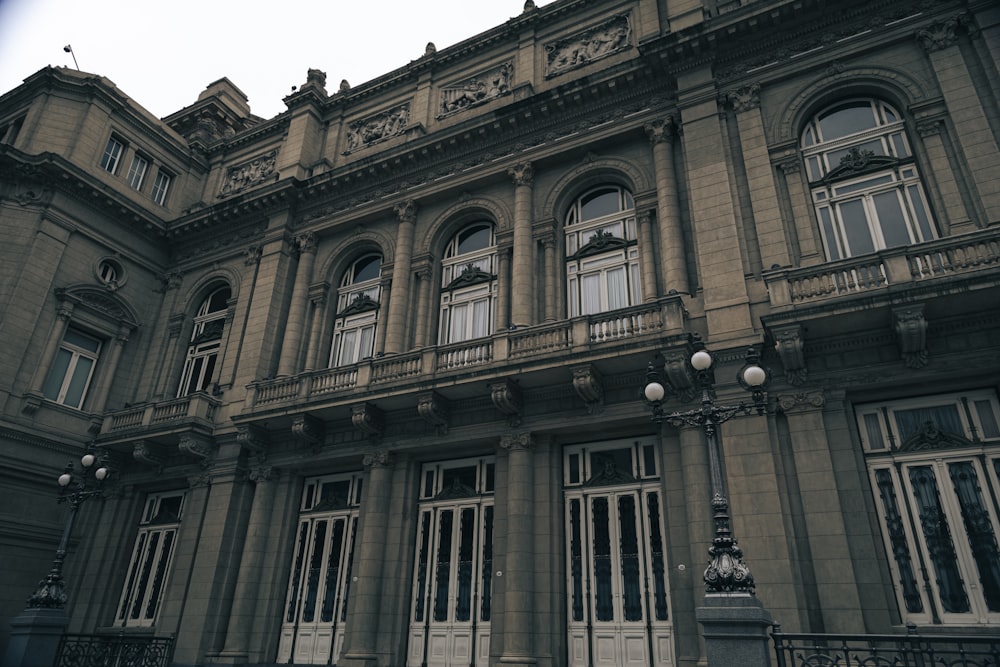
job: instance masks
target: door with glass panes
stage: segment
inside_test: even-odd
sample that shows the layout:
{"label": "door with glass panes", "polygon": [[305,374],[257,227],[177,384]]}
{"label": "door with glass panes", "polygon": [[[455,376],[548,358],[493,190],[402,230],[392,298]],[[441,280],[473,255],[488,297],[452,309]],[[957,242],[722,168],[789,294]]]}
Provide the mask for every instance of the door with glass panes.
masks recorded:
{"label": "door with glass panes", "polygon": [[308,480],[305,485],[295,541],[292,566],[278,651],[277,662],[285,664],[336,664],[342,647],[359,510],[361,487],[361,475],[335,475]]}
{"label": "door with glass panes", "polygon": [[661,667],[672,664],[673,642],[669,612],[661,493],[655,442],[652,438],[598,443],[569,447],[564,450],[565,516],[567,546],[568,654],[570,666],[602,667],[649,666]]}
{"label": "door with glass panes", "polygon": [[489,660],[493,531],[493,457],[424,465],[419,511],[407,661],[408,667],[426,666],[441,667],[487,665]]}

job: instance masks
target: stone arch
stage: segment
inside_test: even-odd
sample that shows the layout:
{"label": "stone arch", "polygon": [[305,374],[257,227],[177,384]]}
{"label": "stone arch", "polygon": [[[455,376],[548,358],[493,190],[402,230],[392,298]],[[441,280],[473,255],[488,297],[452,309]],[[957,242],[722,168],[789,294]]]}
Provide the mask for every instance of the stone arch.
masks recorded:
{"label": "stone arch", "polygon": [[918,81],[908,74],[895,69],[867,67],[846,69],[831,75],[824,75],[806,86],[796,95],[792,97],[776,115],[772,131],[776,142],[793,142],[798,145],[800,129],[808,118],[822,107],[831,103],[837,99],[852,96],[869,96],[884,99],[895,106],[903,114],[912,104],[928,98],[928,93]]}
{"label": "stone arch", "polygon": [[241,277],[238,271],[227,268],[219,268],[201,277],[187,290],[182,301],[184,312],[192,317],[205,298],[218,286],[224,283],[230,288],[230,301],[238,298]]}
{"label": "stone arch", "polygon": [[551,217],[561,222],[570,203],[586,189],[604,183],[613,183],[627,187],[634,194],[653,188],[653,180],[647,171],[628,161],[617,158],[595,158],[574,167],[561,176],[550,190],[541,207],[542,217]]}
{"label": "stone arch", "polygon": [[392,263],[395,250],[395,240],[380,231],[360,228],[352,235],[338,240],[333,247],[325,250],[323,260],[319,270],[314,274],[325,281],[335,290],[339,283],[342,274],[350,264],[363,254],[370,252],[378,252],[382,254],[383,264]]}
{"label": "stone arch", "polygon": [[429,253],[438,257],[448,241],[464,224],[483,217],[492,219],[496,227],[496,234],[512,229],[513,219],[510,211],[504,202],[492,198],[480,197],[472,197],[457,202],[438,215],[431,224],[430,233],[423,237],[423,243],[414,249],[414,254]]}
{"label": "stone arch", "polygon": [[117,325],[130,331],[137,329],[140,323],[137,311],[128,301],[118,294],[112,293],[105,288],[84,284],[78,284],[55,290],[59,301],[72,303],[74,307],[88,310],[100,319]]}

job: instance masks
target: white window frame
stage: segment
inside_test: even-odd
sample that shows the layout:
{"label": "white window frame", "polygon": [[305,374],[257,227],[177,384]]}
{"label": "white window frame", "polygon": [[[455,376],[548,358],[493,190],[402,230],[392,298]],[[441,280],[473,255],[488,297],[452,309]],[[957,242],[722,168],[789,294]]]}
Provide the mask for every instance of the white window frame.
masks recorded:
{"label": "white window frame", "polygon": [[166,200],[173,177],[161,168],[159,168],[152,187],[151,197],[154,202],[159,205],[165,205]]}
{"label": "white window frame", "polygon": [[[349,365],[374,356],[374,347],[380,308],[345,315],[340,315],[358,299],[366,299],[379,304],[381,299],[381,267],[382,257],[374,253],[370,253],[357,259],[344,274],[338,291],[337,306],[338,315],[334,323],[334,334],[328,366],[332,367]],[[359,263],[373,259],[377,255],[379,263],[379,272],[377,276],[364,280],[357,281],[356,273]]]}
{"label": "white window frame", "polygon": [[[964,520],[956,483],[951,479],[950,472],[956,465],[974,474],[977,483],[963,486],[963,494],[977,486],[980,507],[991,525],[995,545],[1000,538],[1000,522],[991,498],[1000,492],[997,470],[1000,463],[1000,404],[994,391],[980,390],[902,400],[856,405],[855,412],[860,438],[866,453],[871,486],[901,615],[905,622],[964,626],[1000,623],[1000,609],[989,610],[980,581],[980,573]],[[955,557],[940,566],[948,569],[947,578],[960,583],[969,607],[967,611],[949,611],[937,562],[932,558],[928,535],[921,518],[922,512],[911,477],[911,471],[926,480],[932,475],[941,517],[929,520],[935,526],[947,525],[947,531],[937,531],[935,552],[948,551]],[[933,426],[941,443],[939,448],[908,449],[900,434],[896,413],[946,408],[955,407],[947,413],[952,429]]]}
{"label": "white window frame", "polygon": [[[48,399],[71,408],[81,409],[85,402],[98,364],[103,343],[101,339],[74,327],[69,327],[66,332],[51,367],[42,392]],[[70,340],[71,335],[88,339],[95,344],[96,349],[89,349]],[[55,375],[61,367],[60,358],[69,355],[60,380]],[[79,399],[74,402],[70,394],[71,389],[81,387]],[[90,362],[89,368],[82,367],[86,361]]]}
{"label": "white window frame", "polygon": [[134,153],[127,175],[126,180],[130,187],[136,190],[141,190],[149,165],[149,160],[138,153]]}
{"label": "white window frame", "polygon": [[[498,290],[497,279],[497,250],[493,225],[485,220],[465,226],[452,238],[442,264],[442,289],[440,299],[439,344],[457,343],[490,336],[494,327],[495,317],[495,303]],[[459,235],[471,227],[483,224],[488,225],[490,234],[489,245],[485,248],[461,254],[456,253]],[[465,287],[447,288],[469,265],[494,277],[490,280]],[[472,317],[464,316],[462,321],[457,320],[459,313],[465,313],[470,308]]]}
{"label": "white window frame", "polygon": [[[176,396],[181,397],[209,389],[214,378],[218,373],[223,338],[225,334],[224,325],[228,312],[228,306],[215,310],[211,310],[213,298],[221,290],[230,290],[226,285],[213,290],[203,301],[194,320],[194,324]],[[224,322],[217,338],[198,342],[198,338],[205,332],[207,328],[220,320]]]}
{"label": "white window frame", "polygon": [[[147,498],[119,602],[116,611],[116,624],[125,627],[149,627],[154,626],[162,604],[164,593],[167,589],[177,542],[177,536],[184,507],[185,493],[181,491],[152,494]],[[177,515],[173,521],[160,519],[160,509],[166,501],[177,501]]]}
{"label": "white window frame", "polygon": [[[837,101],[814,115],[803,132],[800,143],[807,176],[811,183],[811,196],[827,258],[837,260],[904,245],[936,239],[934,223],[906,134],[905,121],[890,105],[873,97]],[[828,110],[857,103],[868,103],[875,126],[828,139],[822,136],[821,116]],[[831,181],[827,177],[840,166],[840,159],[853,149],[872,152],[876,157],[893,158],[896,162],[855,177],[848,173]],[[896,234],[906,233],[905,243],[886,239],[886,226],[897,224],[889,217],[880,215],[877,200],[892,192],[896,193],[895,203],[902,218],[902,229],[893,228]],[[845,206],[861,206],[857,211],[863,214],[867,237],[863,244],[859,243],[860,220],[845,215]],[[850,237],[856,239],[853,248]]]}
{"label": "white window frame", "polygon": [[100,162],[101,168],[112,174],[116,174],[120,164],[126,146],[125,142],[112,134],[107,143]]}

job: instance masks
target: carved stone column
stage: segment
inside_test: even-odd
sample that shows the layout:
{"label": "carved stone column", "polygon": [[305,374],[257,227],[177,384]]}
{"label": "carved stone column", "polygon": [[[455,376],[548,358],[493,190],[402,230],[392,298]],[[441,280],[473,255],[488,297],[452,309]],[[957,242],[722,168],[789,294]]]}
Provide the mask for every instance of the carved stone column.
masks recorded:
{"label": "carved stone column", "polygon": [[388,512],[391,497],[394,456],[386,450],[377,450],[364,455],[363,462],[366,472],[361,510],[361,530],[355,558],[356,581],[352,581],[349,601],[350,629],[339,665],[353,667],[373,667],[379,662],[376,654],[379,622],[381,614],[382,570],[385,557],[385,537],[388,525]]}
{"label": "carved stone column", "polygon": [[270,533],[278,473],[268,465],[254,465],[248,472],[248,479],[255,484],[255,489],[232,608],[228,624],[225,647],[219,657],[233,660],[237,663],[248,658],[249,640],[261,595],[259,590],[264,568],[267,545]]}
{"label": "carved stone column", "polygon": [[94,390],[87,400],[91,411],[96,412],[104,412],[108,394],[112,385],[124,346],[132,329],[124,325],[120,326],[112,344],[110,354],[102,372],[99,381],[95,383]]}
{"label": "carved stone column", "polygon": [[558,279],[556,255],[555,251],[556,241],[553,235],[548,235],[542,241],[545,266],[545,279],[544,294],[545,298],[544,313],[544,320],[548,322],[557,320],[557,285]]}
{"label": "carved stone column", "polygon": [[399,218],[396,249],[394,260],[385,347],[385,353],[400,353],[405,351],[406,339],[406,321],[410,303],[409,295],[410,289],[412,249],[417,207],[413,200],[407,200],[393,207]]}
{"label": "carved stone column", "polygon": [[777,165],[781,172],[788,194],[795,230],[798,240],[801,259],[803,265],[813,264],[821,260],[822,254],[821,242],[818,238],[808,210],[808,203],[812,199],[806,191],[805,182],[803,178],[801,158],[796,154],[781,160]]}
{"label": "carved stone column", "polygon": [[652,229],[655,213],[652,209],[638,215],[639,220],[640,264],[642,279],[642,285],[643,301],[649,302],[656,301],[658,296],[654,253],[650,250],[654,247]]}
{"label": "carved stone column", "polygon": [[506,562],[504,574],[504,647],[500,662],[506,665],[533,665],[536,661],[533,656],[534,642],[534,547],[533,532],[534,528],[533,477],[534,469],[531,452],[533,441],[530,433],[518,433],[501,435],[500,446],[508,452],[507,491],[507,507]]}
{"label": "carved stone column", "polygon": [[497,303],[495,322],[496,331],[506,331],[512,320],[510,313],[510,300],[511,286],[510,267],[511,263],[509,247],[502,246],[498,248],[498,280]]}
{"label": "carved stone column", "polygon": [[42,361],[36,368],[31,387],[33,393],[41,394],[46,375],[56,356],[58,349],[64,338],[72,317],[74,305],[68,302],[63,302],[56,312],[56,319],[51,330]]}
{"label": "carved stone column", "polygon": [[533,248],[531,211],[531,203],[533,188],[533,169],[531,163],[521,163],[507,171],[514,182],[514,219],[513,270],[511,288],[511,320],[516,325],[533,325],[533,306],[535,297],[534,282],[535,266]]}
{"label": "carved stone column", "polygon": [[307,310],[309,291],[308,287],[312,279],[312,273],[316,255],[316,236],[310,232],[296,236],[295,241],[299,253],[299,257],[288,316],[285,325],[285,331],[278,368],[278,376],[285,376],[297,373],[301,349],[302,336],[305,326],[305,317]]}
{"label": "carved stone column", "polygon": [[415,338],[414,343],[417,348],[423,347],[428,344],[427,321],[433,295],[430,282],[432,273],[428,268],[420,268],[415,274],[418,281],[418,294],[417,313],[415,329]]}
{"label": "carved stone column", "polygon": [[312,313],[312,324],[307,349],[306,359],[303,370],[309,371],[326,366],[325,362],[319,358],[321,353],[321,341],[325,322],[330,319],[327,315],[326,308],[329,284],[324,282],[310,286],[308,297]]}
{"label": "carved stone column", "polygon": [[[677,183],[673,157],[673,142],[676,135],[675,121],[672,117],[646,124],[645,129],[652,145],[657,195],[657,213],[660,237],[660,271],[664,295],[674,289],[679,293],[689,293],[688,277],[679,209]],[[651,291],[655,292],[655,286],[650,286]]]}

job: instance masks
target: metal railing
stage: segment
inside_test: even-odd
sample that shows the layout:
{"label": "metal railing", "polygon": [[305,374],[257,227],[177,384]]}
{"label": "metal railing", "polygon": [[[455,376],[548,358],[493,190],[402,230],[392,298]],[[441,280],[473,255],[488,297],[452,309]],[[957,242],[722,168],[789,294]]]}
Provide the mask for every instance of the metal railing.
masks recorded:
{"label": "metal railing", "polygon": [[54,667],[166,667],[171,663],[175,642],[175,637],[158,637],[118,635],[94,635],[66,634],[61,637]]}
{"label": "metal railing", "polygon": [[774,624],[772,632],[778,667],[1000,667],[1000,635],[924,635],[911,628],[906,634],[892,635],[858,635],[781,633],[779,624]]}

